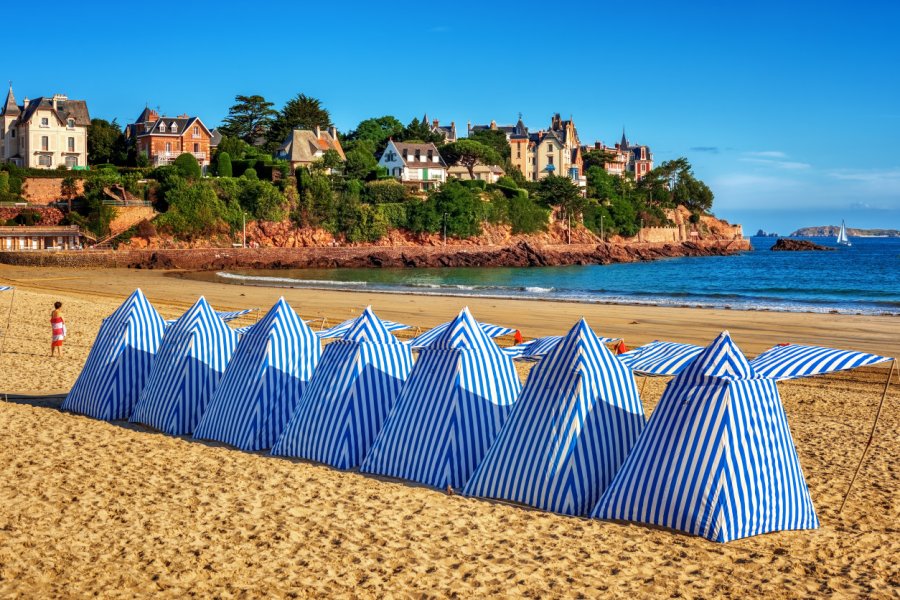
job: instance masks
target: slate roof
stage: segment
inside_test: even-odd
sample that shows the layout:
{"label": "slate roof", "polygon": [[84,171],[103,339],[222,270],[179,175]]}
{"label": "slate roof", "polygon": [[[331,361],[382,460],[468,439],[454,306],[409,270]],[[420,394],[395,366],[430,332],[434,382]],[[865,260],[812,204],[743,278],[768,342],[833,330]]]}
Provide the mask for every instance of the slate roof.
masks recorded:
{"label": "slate roof", "polygon": [[[57,104],[57,108],[54,112],[61,123],[65,124],[69,118],[74,119],[76,126],[82,126],[86,127],[90,125],[90,118],[85,100],[58,99]],[[20,121],[23,123],[28,122],[39,109],[47,109],[53,111],[53,97],[37,97],[29,102],[27,107],[15,107],[21,112]],[[10,89],[10,94],[6,102],[9,103],[12,95]]]}
{"label": "slate roof", "polygon": [[[415,143],[393,142],[401,158],[406,166],[412,168],[422,168],[447,167],[446,163],[433,143]],[[438,163],[427,159],[429,151],[438,158]],[[415,154],[418,149],[420,161],[415,159]]]}

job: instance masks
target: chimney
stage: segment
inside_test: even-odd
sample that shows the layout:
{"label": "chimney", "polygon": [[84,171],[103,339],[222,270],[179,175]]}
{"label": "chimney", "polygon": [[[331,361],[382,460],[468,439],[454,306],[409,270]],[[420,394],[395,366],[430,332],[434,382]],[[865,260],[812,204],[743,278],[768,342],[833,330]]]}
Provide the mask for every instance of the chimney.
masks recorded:
{"label": "chimney", "polygon": [[29,106],[30,102],[29,98],[26,95],[23,100],[23,110],[27,110]]}
{"label": "chimney", "polygon": [[54,94],[52,98],[52,106],[54,110],[58,110],[58,106],[59,102],[64,102],[68,99],[66,95],[62,94]]}
{"label": "chimney", "polygon": [[315,135],[317,139],[321,137],[321,131],[320,126],[316,125],[315,130]]}
{"label": "chimney", "polygon": [[490,128],[491,130],[495,130],[497,129],[497,125],[495,120],[492,119],[490,123]]}
{"label": "chimney", "polygon": [[149,123],[151,123],[156,122],[159,118],[158,112],[154,110],[149,110],[147,119]]}
{"label": "chimney", "polygon": [[603,148],[602,142],[598,141],[596,141],[595,144],[595,149],[602,150]]}
{"label": "chimney", "polygon": [[433,127],[435,128],[439,127],[439,121],[438,119],[434,119],[433,122]]}
{"label": "chimney", "polygon": [[178,118],[185,119],[189,118],[189,115],[185,113],[181,115],[180,114]]}
{"label": "chimney", "polygon": [[329,132],[332,138],[336,141],[338,138],[338,133],[336,127],[332,126],[329,130]]}

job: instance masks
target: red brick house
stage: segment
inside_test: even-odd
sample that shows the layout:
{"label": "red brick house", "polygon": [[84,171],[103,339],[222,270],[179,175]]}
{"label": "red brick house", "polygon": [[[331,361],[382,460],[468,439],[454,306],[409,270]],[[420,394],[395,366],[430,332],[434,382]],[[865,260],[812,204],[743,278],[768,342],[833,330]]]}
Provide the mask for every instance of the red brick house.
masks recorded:
{"label": "red brick house", "polygon": [[210,131],[198,117],[190,117],[186,114],[178,117],[162,117],[155,111],[145,107],[134,124],[128,126],[126,136],[135,143],[137,151],[147,156],[154,167],[171,164],[180,154],[187,153],[194,155],[204,172],[210,163],[211,153],[210,143],[212,135]]}

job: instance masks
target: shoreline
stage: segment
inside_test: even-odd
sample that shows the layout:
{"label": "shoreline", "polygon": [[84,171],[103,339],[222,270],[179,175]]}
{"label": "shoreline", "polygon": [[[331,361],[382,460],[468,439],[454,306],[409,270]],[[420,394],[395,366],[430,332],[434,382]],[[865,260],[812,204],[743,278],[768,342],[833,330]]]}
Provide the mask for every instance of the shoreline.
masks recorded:
{"label": "shoreline", "polygon": [[[283,295],[301,316],[336,323],[357,315],[370,304],[380,317],[425,329],[450,320],[467,304],[478,320],[519,328],[527,339],[564,333],[583,316],[599,334],[623,338],[629,347],[641,345],[657,339],[705,345],[723,330],[729,330],[744,353],[754,355],[781,342],[820,345],[900,357],[900,322],[895,316],[781,312],[773,311],[571,302],[534,298],[502,298],[420,295],[368,289],[349,291],[235,285],[182,278],[183,271],[170,270],[38,268],[0,265],[0,282],[45,294],[86,300],[97,299],[114,307],[136,288],[140,287],[165,318],[176,317],[202,295],[218,310],[234,310],[253,307],[265,311]],[[69,320],[78,316],[70,313]]]}
{"label": "shoreline", "polygon": [[[621,300],[609,298],[580,298],[551,295],[546,297],[517,295],[512,294],[470,293],[448,291],[426,291],[430,288],[417,289],[400,285],[395,289],[390,289],[389,285],[370,286],[368,282],[332,281],[328,282],[311,280],[309,285],[303,284],[294,285],[284,280],[280,284],[264,276],[257,277],[259,284],[248,280],[252,278],[229,280],[219,274],[223,271],[209,270],[177,270],[165,272],[165,276],[175,278],[234,286],[241,286],[265,288],[345,292],[351,293],[362,292],[430,297],[463,298],[483,298],[497,300],[522,300],[540,302],[555,302],[575,304],[594,304],[618,306],[679,308],[706,310],[728,310],[752,312],[764,312],[815,315],[834,314],[854,316],[868,316],[899,317],[900,312],[850,309],[843,310],[831,308],[818,311],[803,308],[751,307],[734,306],[727,303],[719,305],[688,303],[668,303],[650,300],[644,302]],[[213,276],[210,278],[204,278],[205,273]],[[660,298],[666,294],[659,294]]]}

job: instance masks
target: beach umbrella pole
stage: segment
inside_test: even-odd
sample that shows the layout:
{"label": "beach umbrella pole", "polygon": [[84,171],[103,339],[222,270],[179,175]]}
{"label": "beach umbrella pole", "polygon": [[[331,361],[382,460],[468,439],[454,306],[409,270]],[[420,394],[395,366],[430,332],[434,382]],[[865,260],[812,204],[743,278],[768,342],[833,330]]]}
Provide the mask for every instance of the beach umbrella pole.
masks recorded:
{"label": "beach umbrella pole", "polygon": [[[15,299],[16,288],[13,287],[9,306],[6,326],[3,335],[0,339],[0,356],[2,356],[5,349],[6,342],[9,335],[10,328],[11,324],[11,317]],[[4,393],[4,397],[6,397],[6,393]]]}
{"label": "beach umbrella pole", "polygon": [[838,513],[841,514],[863,463],[866,455],[873,440],[874,435],[888,390],[896,365],[896,360],[893,360],[885,384],[882,396],[877,409],[874,422],[858,464],[852,477],[840,507]]}

